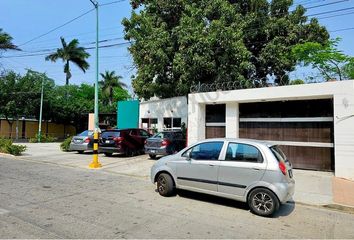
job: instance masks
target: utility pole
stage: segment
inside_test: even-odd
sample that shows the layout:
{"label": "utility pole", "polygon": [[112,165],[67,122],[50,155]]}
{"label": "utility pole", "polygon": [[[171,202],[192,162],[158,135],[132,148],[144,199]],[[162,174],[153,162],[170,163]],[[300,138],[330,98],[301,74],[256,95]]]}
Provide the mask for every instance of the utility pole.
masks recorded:
{"label": "utility pole", "polygon": [[44,87],[44,77],[42,77],[41,92],[40,110],[39,122],[38,137],[37,135],[38,139],[38,142],[41,142],[41,135],[42,119],[42,115],[43,103]]}
{"label": "utility pole", "polygon": [[98,144],[99,126],[98,105],[98,88],[99,68],[98,48],[99,34],[99,16],[98,9],[99,5],[97,0],[90,0],[91,2],[94,6],[96,10],[96,73],[95,88],[94,109],[94,134],[93,155],[93,160],[89,165],[90,168],[99,168],[102,166],[101,165],[98,159]]}

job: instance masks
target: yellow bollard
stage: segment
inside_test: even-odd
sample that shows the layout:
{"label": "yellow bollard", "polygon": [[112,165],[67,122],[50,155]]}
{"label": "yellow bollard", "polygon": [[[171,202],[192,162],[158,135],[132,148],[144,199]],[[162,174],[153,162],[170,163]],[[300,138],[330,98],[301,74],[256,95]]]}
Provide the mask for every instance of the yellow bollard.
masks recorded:
{"label": "yellow bollard", "polygon": [[100,168],[102,166],[98,159],[98,132],[99,131],[95,130],[94,135],[93,153],[93,161],[89,164],[89,168]]}

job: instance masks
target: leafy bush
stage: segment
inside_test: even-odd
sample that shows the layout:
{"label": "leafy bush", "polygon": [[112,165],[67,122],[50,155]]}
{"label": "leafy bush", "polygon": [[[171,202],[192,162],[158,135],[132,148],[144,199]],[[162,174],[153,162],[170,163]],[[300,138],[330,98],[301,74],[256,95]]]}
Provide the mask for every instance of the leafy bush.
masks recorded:
{"label": "leafy bush", "polygon": [[6,147],[6,152],[13,155],[17,156],[22,154],[22,152],[23,152],[28,148],[24,145],[10,145]]}
{"label": "leafy bush", "polygon": [[[54,142],[58,140],[58,139],[49,135],[47,137],[45,134],[41,136],[41,142],[44,143]],[[29,141],[31,143],[37,143],[38,141],[38,134],[36,134],[34,138],[30,138]]]}
{"label": "leafy bush", "polygon": [[0,152],[11,154],[16,156],[21,155],[21,153],[25,151],[27,147],[23,145],[14,145],[12,139],[0,138]]}
{"label": "leafy bush", "polygon": [[69,150],[70,144],[72,140],[72,137],[69,137],[63,141],[60,145],[60,149],[63,151],[68,152]]}

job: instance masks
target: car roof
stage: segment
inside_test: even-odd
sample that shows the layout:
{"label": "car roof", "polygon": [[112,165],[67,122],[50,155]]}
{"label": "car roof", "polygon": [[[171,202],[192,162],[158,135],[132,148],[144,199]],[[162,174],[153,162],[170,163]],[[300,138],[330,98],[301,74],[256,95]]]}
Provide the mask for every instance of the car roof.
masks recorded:
{"label": "car roof", "polygon": [[147,131],[145,129],[137,128],[126,128],[122,129],[109,129],[104,131],[106,132],[110,131],[115,132],[123,131],[136,130],[142,130]]}
{"label": "car roof", "polygon": [[271,142],[273,141],[259,140],[255,139],[237,138],[209,138],[211,139],[207,139],[197,142],[199,143],[203,142],[218,141],[227,141],[232,142],[234,141],[239,143],[250,144],[254,144],[263,145],[269,147],[271,147],[277,145],[277,144]]}

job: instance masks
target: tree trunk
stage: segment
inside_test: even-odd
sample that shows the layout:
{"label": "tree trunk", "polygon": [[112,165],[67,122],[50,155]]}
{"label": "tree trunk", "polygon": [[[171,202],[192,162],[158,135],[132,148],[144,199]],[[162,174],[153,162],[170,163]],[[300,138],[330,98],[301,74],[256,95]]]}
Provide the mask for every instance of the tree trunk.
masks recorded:
{"label": "tree trunk", "polygon": [[6,117],[7,123],[8,121],[10,131],[9,134],[9,138],[12,138],[12,134],[13,120],[11,121],[7,118],[9,117]]}

